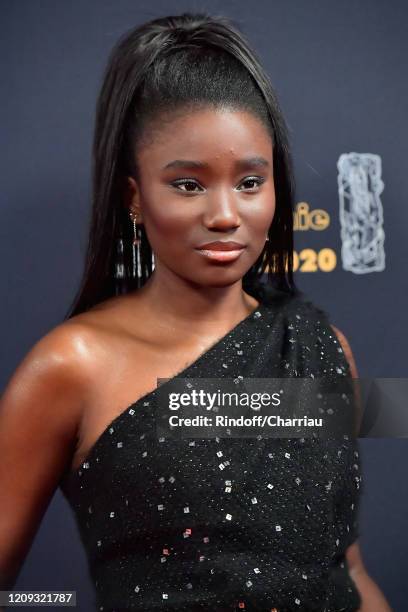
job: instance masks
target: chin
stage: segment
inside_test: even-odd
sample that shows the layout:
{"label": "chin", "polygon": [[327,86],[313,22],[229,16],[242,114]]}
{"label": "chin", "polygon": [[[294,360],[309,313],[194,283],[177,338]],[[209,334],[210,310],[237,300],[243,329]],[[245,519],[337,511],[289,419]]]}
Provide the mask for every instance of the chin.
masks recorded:
{"label": "chin", "polygon": [[236,271],[228,270],[219,270],[215,269],[207,274],[200,275],[200,277],[196,276],[191,278],[191,282],[198,286],[217,287],[227,287],[241,281],[247,270],[245,270],[240,273]]}

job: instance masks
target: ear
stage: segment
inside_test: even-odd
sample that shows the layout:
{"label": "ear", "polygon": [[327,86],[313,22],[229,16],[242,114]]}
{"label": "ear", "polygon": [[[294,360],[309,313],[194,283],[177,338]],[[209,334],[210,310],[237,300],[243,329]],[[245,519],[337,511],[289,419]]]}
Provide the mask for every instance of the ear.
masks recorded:
{"label": "ear", "polygon": [[124,197],[124,204],[129,213],[136,214],[138,215],[138,221],[141,222],[142,220],[141,216],[140,197],[140,190],[137,182],[133,177],[127,176],[125,180]]}

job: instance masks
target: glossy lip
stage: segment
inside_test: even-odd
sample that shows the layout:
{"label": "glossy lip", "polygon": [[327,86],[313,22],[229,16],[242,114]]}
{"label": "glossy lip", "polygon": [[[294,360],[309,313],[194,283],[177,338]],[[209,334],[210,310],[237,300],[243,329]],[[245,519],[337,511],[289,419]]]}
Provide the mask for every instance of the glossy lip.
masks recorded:
{"label": "glossy lip", "polygon": [[214,241],[200,245],[197,249],[201,250],[220,251],[230,251],[237,250],[245,248],[244,244],[233,241]]}
{"label": "glossy lip", "polygon": [[222,262],[230,262],[236,260],[242,254],[246,247],[242,247],[238,249],[219,250],[213,249],[196,249],[200,254],[208,259],[215,261]]}

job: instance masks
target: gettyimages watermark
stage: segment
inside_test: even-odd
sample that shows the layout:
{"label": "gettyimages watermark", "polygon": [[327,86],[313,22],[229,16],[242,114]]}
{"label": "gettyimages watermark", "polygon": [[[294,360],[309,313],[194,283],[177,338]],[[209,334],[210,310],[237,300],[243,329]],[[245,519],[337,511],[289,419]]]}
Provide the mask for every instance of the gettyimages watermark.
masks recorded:
{"label": "gettyimages watermark", "polygon": [[177,439],[190,438],[290,438],[389,437],[408,437],[408,378],[370,378],[358,379],[342,378],[244,378],[240,376],[236,378],[159,378],[153,405],[157,436]]}

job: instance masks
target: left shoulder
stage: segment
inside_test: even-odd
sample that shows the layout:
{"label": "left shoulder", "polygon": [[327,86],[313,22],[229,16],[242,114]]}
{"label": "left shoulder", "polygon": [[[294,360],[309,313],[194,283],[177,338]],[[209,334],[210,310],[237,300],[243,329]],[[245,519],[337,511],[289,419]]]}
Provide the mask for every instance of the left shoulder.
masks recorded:
{"label": "left shoulder", "polygon": [[336,327],[332,324],[330,324],[338,339],[340,343],[343,350],[345,356],[349,364],[352,377],[357,379],[358,375],[356,364],[354,357],[349,343],[345,335]]}

